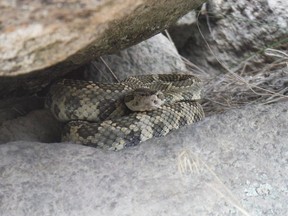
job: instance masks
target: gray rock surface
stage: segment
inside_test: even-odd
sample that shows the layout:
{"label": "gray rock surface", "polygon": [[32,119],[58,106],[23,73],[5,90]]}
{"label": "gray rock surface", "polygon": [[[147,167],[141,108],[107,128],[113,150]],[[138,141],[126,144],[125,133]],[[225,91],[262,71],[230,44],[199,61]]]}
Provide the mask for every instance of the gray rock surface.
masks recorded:
{"label": "gray rock surface", "polygon": [[[120,81],[130,76],[137,75],[142,75],[156,73],[167,73],[180,72],[187,71],[186,67],[173,43],[170,42],[167,37],[162,34],[157,34],[151,38],[131,47],[110,55],[106,55],[96,61],[92,61],[89,65],[84,76],[89,77],[89,79],[94,78],[91,80],[98,82],[116,82],[115,78],[112,76],[111,71],[112,71]],[[109,68],[106,66],[107,64]]]}
{"label": "gray rock surface", "polygon": [[192,10],[179,19],[175,24],[170,26],[168,30],[170,35],[172,36],[173,41],[179,50],[182,50],[185,46],[186,42],[190,39],[192,35],[194,35],[197,31],[195,28],[197,20],[197,14],[195,10]]}
{"label": "gray rock surface", "polygon": [[[195,17],[186,15],[190,20],[190,25],[188,21],[182,22],[177,22],[179,23],[170,29],[171,37],[175,39],[175,44],[180,51],[180,54],[184,56],[207,72],[210,72],[211,75],[216,75],[220,72],[228,72],[219,63],[217,59],[228,68],[234,71],[245,65],[247,68],[251,67],[256,70],[259,69],[259,63],[271,63],[271,59],[263,55],[263,51],[267,48],[273,48],[286,51],[286,44],[288,20],[287,6],[288,2],[285,0],[257,0],[253,1],[245,0],[237,0],[239,1],[229,0],[225,1],[221,0],[209,0],[207,6],[207,10],[202,11],[199,17],[199,29],[196,24]],[[206,43],[206,41],[209,45],[209,49]],[[183,40],[178,36],[181,35]],[[200,27],[201,33],[199,32]]]}
{"label": "gray rock surface", "polygon": [[288,115],[287,102],[266,106],[260,105],[247,107],[237,110],[231,110],[221,115],[208,117],[201,122],[174,132],[163,138],[153,139],[138,146],[118,152],[107,152],[94,148],[64,143],[47,144],[34,142],[13,142],[0,145],[0,215],[70,215],[156,215],[192,215],[286,215],[288,210],[288,180],[287,176],[288,170],[287,162],[288,154]]}
{"label": "gray rock surface", "polygon": [[5,121],[0,124],[0,144],[12,141],[23,140],[21,141],[48,142],[48,143],[62,140],[61,139],[61,134],[62,126],[52,115],[49,110],[42,109],[40,110],[34,110],[24,116],[20,116],[16,118]]}
{"label": "gray rock surface", "polygon": [[90,61],[95,58],[108,53],[112,53],[125,48],[142,41],[162,31],[184,14],[201,4],[205,0],[161,0],[157,1],[143,0],[123,0],[119,1],[103,0],[96,1],[92,0],[58,1],[11,1],[5,0],[0,2],[0,21],[0,98],[11,96],[18,96],[35,92],[48,85],[50,81],[67,73]]}

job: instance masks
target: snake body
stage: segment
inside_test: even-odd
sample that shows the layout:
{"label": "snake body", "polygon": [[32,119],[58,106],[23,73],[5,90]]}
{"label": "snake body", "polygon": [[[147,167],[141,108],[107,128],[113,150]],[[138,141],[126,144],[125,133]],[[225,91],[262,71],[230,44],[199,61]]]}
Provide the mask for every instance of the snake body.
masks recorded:
{"label": "snake body", "polygon": [[62,140],[105,149],[114,150],[119,150],[127,147],[136,145],[153,137],[157,137],[164,136],[171,131],[198,121],[204,117],[204,113],[200,104],[196,101],[200,99],[200,80],[192,75],[184,74],[160,74],[156,75],[146,75],[129,77],[121,82],[112,84],[96,83],[90,81],[70,80],[62,80],[54,84],[51,88],[46,100],[46,105],[58,120],[66,123],[63,130],[62,136]]}

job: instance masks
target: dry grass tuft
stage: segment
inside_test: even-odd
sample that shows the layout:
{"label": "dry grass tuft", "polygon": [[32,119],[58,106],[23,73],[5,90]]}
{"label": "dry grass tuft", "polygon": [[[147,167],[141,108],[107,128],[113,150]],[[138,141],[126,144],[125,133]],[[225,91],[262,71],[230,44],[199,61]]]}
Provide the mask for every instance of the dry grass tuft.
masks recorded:
{"label": "dry grass tuft", "polygon": [[209,165],[202,160],[195,154],[194,154],[189,150],[185,150],[181,151],[178,156],[178,170],[183,177],[184,173],[186,175],[196,175],[200,176],[202,174],[206,176],[210,175],[212,179],[203,181],[205,185],[206,186],[210,188],[217,194],[221,197],[223,198],[233,206],[243,215],[248,216],[250,215],[244,208],[241,204],[241,202],[236,197],[233,193],[224,183],[218,176],[211,168]]}
{"label": "dry grass tuft", "polygon": [[[226,68],[227,72],[226,74],[222,74],[212,79],[207,78],[207,76],[202,77],[204,84],[204,100],[202,104],[207,116],[215,113],[219,113],[232,108],[237,108],[249,104],[269,104],[285,100],[288,100],[288,54],[282,51],[273,49],[266,49],[262,55],[271,57],[272,54],[275,59],[273,62],[260,65],[256,71],[247,66],[250,62],[241,63],[237,70],[231,70]],[[250,59],[252,66],[253,64],[253,59]]]}
{"label": "dry grass tuft", "polygon": [[178,170],[181,174],[182,175],[186,174],[195,173],[200,174],[202,167],[200,164],[200,159],[189,150],[183,150],[178,156]]}
{"label": "dry grass tuft", "polygon": [[[199,77],[203,82],[203,100],[202,105],[205,112],[206,116],[212,115],[217,113],[221,113],[227,110],[240,107],[249,104],[270,104],[285,100],[288,100],[288,52],[270,48],[264,49],[240,63],[235,67],[231,69],[222,63],[213,52],[201,31],[199,26],[197,27],[208,48],[220,65],[224,68],[227,73],[216,76],[207,73],[202,69],[184,57],[181,58],[185,62],[187,69]],[[287,44],[287,39],[282,41],[286,44],[278,43],[277,48]],[[259,59],[268,59],[269,64],[265,61],[259,64]],[[168,31],[165,32],[171,42],[173,43]]]}
{"label": "dry grass tuft", "polygon": [[[208,48],[220,65],[224,68],[227,73],[214,77],[204,71],[192,63],[188,60],[184,58],[183,59],[189,69],[196,73],[203,82],[204,89],[203,96],[204,99],[202,105],[207,116],[217,113],[220,113],[233,108],[237,108],[249,104],[269,104],[285,100],[288,100],[288,52],[286,51],[269,48],[261,50],[244,61],[240,62],[237,66],[231,69],[219,60],[211,48],[200,29],[198,21],[197,23],[199,32]],[[270,47],[287,47],[287,38],[279,42],[274,44]],[[261,63],[259,65],[259,58]]]}

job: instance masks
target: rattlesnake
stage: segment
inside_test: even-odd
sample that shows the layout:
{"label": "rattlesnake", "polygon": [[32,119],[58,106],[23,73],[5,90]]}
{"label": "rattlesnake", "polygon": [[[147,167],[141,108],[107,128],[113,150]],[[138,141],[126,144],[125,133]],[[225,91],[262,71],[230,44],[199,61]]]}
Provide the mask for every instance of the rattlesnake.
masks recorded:
{"label": "rattlesnake", "polygon": [[192,75],[184,74],[160,74],[156,75],[151,75],[133,76],[126,79],[119,83],[108,84],[102,83],[94,83],[90,81],[70,80],[62,80],[55,83],[51,88],[46,100],[46,105],[57,119],[66,123],[63,130],[62,136],[62,140],[112,150],[119,150],[127,147],[136,145],[141,142],[154,137],[164,136],[169,132],[182,126],[191,124],[203,118],[204,114],[201,105],[196,101],[200,99],[200,80]]}

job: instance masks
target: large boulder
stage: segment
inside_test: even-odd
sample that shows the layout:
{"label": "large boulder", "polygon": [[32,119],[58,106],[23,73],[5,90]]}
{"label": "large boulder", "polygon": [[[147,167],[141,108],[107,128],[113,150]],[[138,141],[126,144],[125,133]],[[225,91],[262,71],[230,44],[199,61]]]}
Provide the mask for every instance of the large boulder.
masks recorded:
{"label": "large boulder", "polygon": [[203,121],[174,132],[162,138],[153,139],[135,147],[118,152],[107,152],[99,149],[66,143],[47,144],[34,142],[13,142],[0,145],[0,215],[84,215],[110,215],[149,215],[153,216],[184,215],[286,215],[288,208],[287,187],[288,121],[287,102],[268,106],[258,105],[230,111],[224,114],[208,117]]}
{"label": "large boulder", "polygon": [[171,0],[167,1],[163,0],[158,1],[144,0],[125,0],[117,1],[103,0],[99,1],[85,0],[78,0],[73,2],[57,1],[30,1],[29,3],[18,1],[0,1],[0,7],[1,11],[0,18],[1,22],[0,35],[0,96],[19,95],[39,90],[45,86],[56,77],[58,77],[101,55],[114,52],[137,43],[162,31],[179,18],[190,10],[198,6],[204,0]]}

